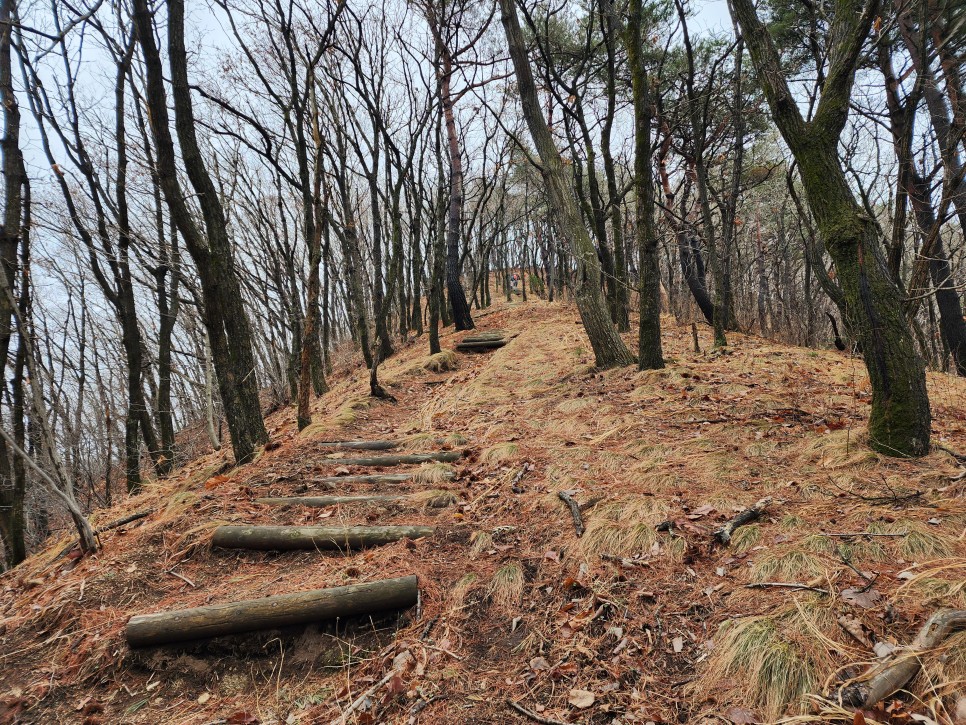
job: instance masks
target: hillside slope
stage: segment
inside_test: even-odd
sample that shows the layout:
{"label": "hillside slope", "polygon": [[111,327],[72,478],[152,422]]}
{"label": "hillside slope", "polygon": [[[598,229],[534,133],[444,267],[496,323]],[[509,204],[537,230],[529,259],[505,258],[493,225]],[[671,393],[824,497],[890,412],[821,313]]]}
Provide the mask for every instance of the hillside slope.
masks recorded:
{"label": "hillside slope", "polygon": [[[480,329],[504,329],[512,341],[492,353],[459,355],[455,371],[427,371],[424,339],[413,343],[385,364],[381,379],[398,403],[369,400],[366,371],[356,368],[314,404],[318,423],[299,435],[290,409],[268,419],[273,444],[251,465],[225,472],[226,452],[208,454],[112,510],[96,512],[95,526],[147,509],[151,515],[101,535],[102,551],[86,559],[60,558],[67,536],[0,579],[0,722],[173,723],[329,723],[355,703],[350,721],[400,723],[499,723],[534,722],[603,723],[771,721],[807,710],[805,695],[825,693],[842,666],[874,660],[872,641],[907,643],[937,607],[966,608],[966,504],[954,459],[940,450],[917,462],[882,458],[863,445],[869,390],[861,361],[843,354],[779,346],[751,336],[732,335],[729,354],[693,353],[689,329],[666,323],[667,370],[593,372],[590,348],[573,307],[533,302],[497,306],[478,319]],[[219,641],[142,651],[128,649],[122,631],[132,615],[413,574],[419,575],[420,605],[401,616],[224,638]],[[413,495],[368,506],[278,507],[254,502],[260,496],[387,492],[388,486],[358,483],[327,490],[319,477],[368,471],[340,466],[319,442],[332,439],[403,440],[410,450],[466,449],[447,480],[445,466],[424,465],[415,480],[392,484],[390,493]],[[232,551],[209,546],[212,529],[221,524],[430,524],[436,536],[349,553]],[[925,668],[892,721],[914,712],[952,723],[966,682],[966,632],[924,657]],[[935,443],[966,450],[966,380],[931,373]],[[737,530],[729,547],[712,543],[714,529],[766,496],[773,499],[761,519]],[[578,502],[586,532],[579,538],[561,490]],[[803,584],[811,590],[747,584]],[[522,716],[507,698],[532,712]],[[444,348],[463,336],[449,333]]]}

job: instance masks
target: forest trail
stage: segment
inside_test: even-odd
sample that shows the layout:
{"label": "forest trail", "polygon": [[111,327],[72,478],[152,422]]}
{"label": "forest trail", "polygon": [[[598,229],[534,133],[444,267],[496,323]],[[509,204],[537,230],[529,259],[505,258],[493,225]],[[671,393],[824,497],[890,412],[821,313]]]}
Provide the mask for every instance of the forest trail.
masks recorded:
{"label": "forest trail", "polygon": [[[94,514],[95,527],[145,509],[151,515],[101,534],[102,551],[88,558],[58,557],[68,543],[66,536],[0,579],[0,722],[171,723],[509,723],[538,721],[576,723],[769,722],[814,693],[843,665],[873,660],[873,642],[907,643],[930,614],[940,607],[966,608],[966,505],[955,459],[939,450],[915,462],[879,457],[863,444],[870,391],[861,360],[833,351],[813,351],[734,334],[727,353],[710,353],[710,329],[700,328],[703,353],[693,352],[690,327],[667,322],[663,339],[669,366],[663,371],[594,370],[591,350],[572,306],[537,302],[498,304],[477,317],[478,331],[443,335],[446,350],[469,336],[500,330],[507,344],[435,359],[428,370],[425,337],[410,344],[381,367],[381,381],[397,403],[368,398],[368,372],[357,367],[332,376],[332,391],[314,402],[314,425],[299,434],[290,408],[268,418],[272,442],[253,464],[226,471],[227,452],[210,452],[115,508]],[[132,651],[123,640],[126,623],[136,615],[403,577],[418,576],[418,606],[337,627],[330,623]],[[421,526],[433,534],[350,551],[252,551],[210,546],[219,526]],[[966,632],[923,658],[926,671],[911,687],[924,703],[908,709],[939,716],[953,712],[966,677]],[[966,438],[966,380],[930,373],[934,442],[962,451]],[[714,530],[766,496],[771,502],[758,521],[737,529],[729,546],[714,545]],[[455,460],[353,466],[354,458],[453,451]],[[398,442],[392,450],[338,449],[326,443],[345,440]],[[308,496],[325,499],[307,505],[277,500]]]}

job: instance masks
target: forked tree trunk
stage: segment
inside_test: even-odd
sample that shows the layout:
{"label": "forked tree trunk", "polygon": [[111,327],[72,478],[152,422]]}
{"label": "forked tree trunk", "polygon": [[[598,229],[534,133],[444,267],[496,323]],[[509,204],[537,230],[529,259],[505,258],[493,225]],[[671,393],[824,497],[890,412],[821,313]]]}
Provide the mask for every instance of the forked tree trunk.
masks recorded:
{"label": "forked tree trunk", "polygon": [[732,8],[745,39],[774,120],[799,165],[806,196],[826,248],[835,265],[844,300],[842,312],[860,341],[873,392],[869,424],[870,445],[879,452],[899,456],[923,456],[929,451],[931,417],[925,382],[924,363],[917,353],[904,314],[900,293],[886,266],[875,221],[865,215],[853,195],[839,161],[837,145],[849,111],[849,102],[860,51],[875,14],[874,2],[868,6],[857,0],[839,0],[830,36],[833,43],[830,49],[829,71],[815,116],[809,123],[802,118],[781,67],[779,56],[768,32],[758,17],[752,0],[733,0]]}
{"label": "forked tree trunk", "polygon": [[625,366],[635,361],[613,324],[601,292],[601,269],[596,250],[582,221],[562,160],[540,108],[535,84],[526,51],[526,47],[513,0],[499,0],[502,19],[515,72],[524,115],[540,158],[541,169],[550,202],[557,218],[557,227],[570,245],[576,264],[574,290],[577,306],[594,352],[597,366],[603,368]]}
{"label": "forked tree trunk", "polygon": [[147,80],[146,97],[158,161],[158,176],[172,215],[196,264],[202,288],[204,321],[209,337],[218,384],[237,464],[247,463],[255,456],[256,447],[268,441],[261,413],[250,325],[243,304],[224,212],[216,189],[207,170],[198,145],[187,73],[186,50],[184,44],[184,5],[182,0],[172,0],[168,3],[169,13],[168,39],[176,128],[185,169],[197,197],[204,219],[206,234],[202,234],[187,205],[178,177],[159,50],[155,42],[153,18],[146,0],[134,0],[134,20],[145,63]]}

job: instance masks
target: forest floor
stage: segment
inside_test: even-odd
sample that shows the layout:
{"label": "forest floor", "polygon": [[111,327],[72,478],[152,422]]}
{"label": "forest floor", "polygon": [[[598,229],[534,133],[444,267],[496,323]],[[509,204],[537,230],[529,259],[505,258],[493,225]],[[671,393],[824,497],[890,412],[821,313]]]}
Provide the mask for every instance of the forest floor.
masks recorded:
{"label": "forest floor", "polygon": [[[428,371],[425,337],[405,347],[381,369],[381,380],[398,403],[369,399],[367,371],[357,366],[332,375],[332,390],[315,402],[316,425],[298,434],[291,407],[268,418],[271,445],[253,464],[229,470],[230,452],[210,452],[119,505],[91,516],[96,527],[148,508],[150,516],[101,534],[102,549],[93,557],[58,556],[71,543],[68,531],[22,565],[0,577],[0,723],[341,723],[343,713],[367,691],[345,722],[416,723],[751,723],[798,715],[794,722],[966,722],[966,631],[921,657],[924,668],[898,701],[859,717],[814,700],[876,658],[871,645],[909,643],[930,614],[941,607],[966,608],[966,484],[953,457],[939,449],[919,461],[896,460],[871,453],[864,438],[871,391],[860,358],[775,344],[753,336],[731,334],[727,352],[710,352],[710,329],[699,328],[703,353],[693,352],[690,327],[665,321],[665,371],[597,370],[574,307],[534,301],[498,304],[478,317],[479,330],[503,329],[512,340],[494,353],[457,355],[456,370]],[[123,637],[130,616],[411,574],[419,575],[420,605],[402,615],[132,652]],[[317,477],[347,473],[318,442],[333,439],[403,439],[412,451],[433,448],[437,439],[466,452],[447,481],[440,465],[424,467],[420,481],[393,484],[393,492],[415,494],[410,500],[364,507],[281,508],[255,503],[257,496],[375,492],[364,483],[323,490]],[[213,528],[224,523],[434,524],[435,536],[353,552],[235,552],[210,547]],[[966,380],[930,373],[934,443],[966,450]],[[738,529],[728,547],[712,542],[716,528],[765,497],[772,501],[759,521]],[[580,538],[560,490],[579,503],[586,532]],[[433,509],[429,489],[451,491],[452,505]],[[442,340],[447,349],[464,335],[449,330]],[[747,584],[800,583],[811,590]]]}

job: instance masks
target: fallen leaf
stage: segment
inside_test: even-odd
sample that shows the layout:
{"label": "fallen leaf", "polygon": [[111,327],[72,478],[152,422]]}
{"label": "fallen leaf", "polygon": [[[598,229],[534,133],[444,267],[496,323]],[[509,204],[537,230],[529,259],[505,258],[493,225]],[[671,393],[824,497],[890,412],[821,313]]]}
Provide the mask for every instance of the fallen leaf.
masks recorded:
{"label": "fallen leaf", "polygon": [[587,690],[576,689],[572,689],[569,694],[568,701],[571,705],[580,709],[585,709],[591,707],[595,701],[595,697],[593,693]]}
{"label": "fallen leaf", "polygon": [[723,715],[736,725],[752,725],[760,722],[759,717],[752,711],[745,708],[737,707],[731,707]]}
{"label": "fallen leaf", "polygon": [[226,722],[232,725],[258,725],[259,721],[257,717],[246,711],[238,711],[230,715],[229,715]]}
{"label": "fallen leaf", "polygon": [[680,653],[683,649],[683,639],[680,635],[672,640],[672,646],[675,653]]}
{"label": "fallen leaf", "polygon": [[847,588],[841,592],[841,597],[845,602],[867,609],[873,608],[880,601],[881,596],[876,590],[872,589],[865,591],[855,588]]}
{"label": "fallen leaf", "polygon": [[534,671],[549,670],[550,668],[550,664],[545,658],[538,656],[530,660],[530,666]]}
{"label": "fallen leaf", "polygon": [[196,700],[198,704],[204,704],[208,702],[211,698],[211,693],[207,692],[203,692]]}

